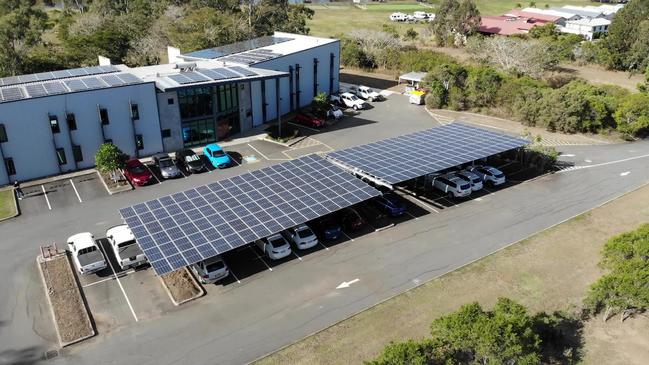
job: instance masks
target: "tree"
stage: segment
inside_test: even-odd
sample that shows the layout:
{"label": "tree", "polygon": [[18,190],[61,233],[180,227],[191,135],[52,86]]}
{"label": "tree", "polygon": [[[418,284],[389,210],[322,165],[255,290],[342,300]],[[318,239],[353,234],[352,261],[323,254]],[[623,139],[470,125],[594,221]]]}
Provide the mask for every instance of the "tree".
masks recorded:
{"label": "tree", "polygon": [[607,37],[602,40],[603,47],[607,50],[610,57],[607,61],[607,66],[617,69],[626,70],[644,70],[649,64],[649,53],[647,53],[649,42],[647,35],[647,31],[649,28],[649,0],[631,0],[621,10],[617,12],[609,28]]}
{"label": "tree", "polygon": [[631,135],[643,134],[649,131],[649,95],[640,93],[630,95],[622,102],[615,112],[614,117],[617,124],[617,129],[621,132]]}
{"label": "tree", "polygon": [[480,66],[475,68],[469,69],[469,74],[466,83],[466,88],[467,100],[470,106],[474,108],[487,107],[495,106],[496,99],[502,82],[502,76],[491,67]]}
{"label": "tree", "polygon": [[311,103],[311,107],[314,112],[318,115],[326,115],[326,113],[329,108],[329,98],[328,94],[324,92],[319,92],[313,99]]}
{"label": "tree", "polygon": [[31,72],[26,66],[27,55],[31,48],[42,43],[41,37],[47,26],[47,15],[41,10],[35,7],[35,0],[4,0],[0,2],[0,76],[18,75]]}
{"label": "tree", "polygon": [[644,224],[636,230],[613,237],[605,244],[600,265],[609,271],[591,286],[585,302],[586,307],[594,314],[604,311],[604,320],[617,313],[622,313],[621,320],[636,311],[649,309],[649,256],[649,224]]}
{"label": "tree", "polygon": [[111,143],[103,143],[97,151],[95,155],[95,161],[97,170],[103,173],[109,173],[119,169],[123,168],[129,156],[124,153],[115,145]]}
{"label": "tree", "polygon": [[431,24],[431,28],[438,46],[464,44],[466,38],[476,33],[480,25],[480,14],[475,3],[471,0],[444,0],[437,11],[435,19]]}
{"label": "tree", "polygon": [[534,77],[541,77],[545,71],[552,70],[557,66],[561,58],[560,54],[552,43],[538,40],[528,40],[510,37],[490,37],[479,41],[470,42],[469,48],[469,52],[473,54],[476,58],[484,62],[492,64],[505,71],[523,75],[528,75]]}
{"label": "tree", "polygon": [[391,343],[385,347],[377,359],[366,363],[366,365],[425,365],[430,364],[430,347],[426,344],[409,340],[409,341],[397,343]]}

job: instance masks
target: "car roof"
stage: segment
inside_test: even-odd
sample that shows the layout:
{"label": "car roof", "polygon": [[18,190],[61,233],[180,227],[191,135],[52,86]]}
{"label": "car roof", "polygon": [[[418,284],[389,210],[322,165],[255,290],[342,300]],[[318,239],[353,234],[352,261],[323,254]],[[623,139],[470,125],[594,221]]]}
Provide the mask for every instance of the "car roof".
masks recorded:
{"label": "car roof", "polygon": [[161,153],[154,155],[153,158],[162,159],[169,159],[171,158],[168,154],[162,153]]}
{"label": "car roof", "polygon": [[222,150],[222,148],[217,144],[212,143],[205,146],[206,149],[215,150]]}
{"label": "car roof", "polygon": [[182,149],[177,152],[177,154],[197,154],[191,149]]}
{"label": "car roof", "polygon": [[223,259],[218,255],[204,260],[203,261],[204,264],[207,265],[221,261],[223,261]]}
{"label": "car roof", "polygon": [[344,92],[346,93],[342,93],[341,96],[354,96],[354,95],[348,92]]}
{"label": "car roof", "polygon": [[280,233],[277,233],[267,237],[266,239],[269,241],[272,239],[277,239],[277,238],[281,239],[285,239],[284,238]]}
{"label": "car roof", "polygon": [[128,166],[131,166],[142,165],[142,162],[140,160],[136,159],[131,159],[126,162],[127,167]]}
{"label": "car roof", "polygon": [[95,246],[95,242],[93,237],[91,233],[89,232],[82,232],[84,233],[79,233],[69,237],[67,241],[68,243],[73,242],[77,250],[93,246]]}
{"label": "car roof", "polygon": [[112,236],[116,243],[120,243],[132,240],[136,239],[135,238],[132,232],[127,225],[118,225],[107,230],[106,233],[107,236]]}

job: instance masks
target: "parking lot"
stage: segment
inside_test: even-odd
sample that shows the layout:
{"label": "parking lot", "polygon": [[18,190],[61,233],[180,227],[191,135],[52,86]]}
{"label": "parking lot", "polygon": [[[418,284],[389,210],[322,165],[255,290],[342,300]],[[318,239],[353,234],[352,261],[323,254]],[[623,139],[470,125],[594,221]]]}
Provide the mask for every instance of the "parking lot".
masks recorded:
{"label": "parking lot", "polygon": [[21,214],[46,214],[63,209],[69,208],[109,196],[107,192],[96,173],[93,172],[88,174],[67,179],[50,182],[23,188],[24,197],[19,203]]}

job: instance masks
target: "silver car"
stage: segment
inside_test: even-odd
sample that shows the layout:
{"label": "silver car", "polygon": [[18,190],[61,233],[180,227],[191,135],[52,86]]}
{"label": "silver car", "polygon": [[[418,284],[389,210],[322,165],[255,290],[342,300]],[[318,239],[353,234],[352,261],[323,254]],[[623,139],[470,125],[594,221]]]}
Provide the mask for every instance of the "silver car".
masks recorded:
{"label": "silver car", "polygon": [[466,170],[462,170],[454,173],[462,179],[471,183],[472,191],[478,191],[482,189],[483,187],[483,182],[481,177],[474,173]]}
{"label": "silver car", "polygon": [[155,164],[159,169],[163,178],[167,179],[172,178],[179,177],[183,174],[181,172],[175,164],[173,160],[166,154],[159,154],[152,157]]}
{"label": "silver car", "polygon": [[306,249],[311,248],[318,244],[318,240],[314,232],[308,226],[304,224],[290,229],[287,232],[291,240],[297,248],[302,250]]}
{"label": "silver car", "polygon": [[196,263],[191,266],[192,271],[198,276],[201,283],[206,284],[210,284],[222,279],[229,275],[229,270],[227,266],[223,260],[220,256],[216,256]]}
{"label": "silver car", "polygon": [[478,165],[475,166],[470,166],[467,170],[476,174],[482,179],[484,183],[488,183],[494,186],[497,186],[506,183],[506,178],[503,172],[491,166],[485,165],[484,166]]}

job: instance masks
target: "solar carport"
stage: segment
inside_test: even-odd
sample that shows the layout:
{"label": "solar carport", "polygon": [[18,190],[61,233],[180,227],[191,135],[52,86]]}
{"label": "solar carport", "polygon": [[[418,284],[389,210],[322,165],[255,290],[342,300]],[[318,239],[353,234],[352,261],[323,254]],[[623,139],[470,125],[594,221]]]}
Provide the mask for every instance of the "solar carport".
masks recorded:
{"label": "solar carport", "polygon": [[405,181],[467,163],[524,146],[531,143],[524,139],[503,134],[459,122],[455,122],[450,124],[354,147],[330,153],[326,156],[338,165],[357,175],[370,179],[376,183],[389,187]]}
{"label": "solar carport", "polygon": [[379,195],[379,191],[366,184],[324,158],[316,155],[312,155],[275,165],[121,209],[120,214],[134,234],[137,241],[157,274],[161,275],[217,255],[306,222]]}

